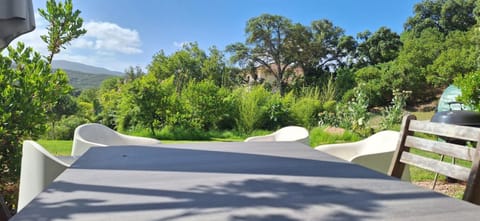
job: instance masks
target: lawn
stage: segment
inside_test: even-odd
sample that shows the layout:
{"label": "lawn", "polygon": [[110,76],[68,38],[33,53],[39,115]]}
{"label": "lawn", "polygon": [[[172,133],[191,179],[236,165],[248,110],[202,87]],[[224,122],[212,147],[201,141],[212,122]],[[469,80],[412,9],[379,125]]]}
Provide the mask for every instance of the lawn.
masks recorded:
{"label": "lawn", "polygon": [[67,156],[71,154],[71,149],[73,142],[74,141],[68,140],[38,140],[37,142],[44,147],[51,153],[54,155],[65,156]]}

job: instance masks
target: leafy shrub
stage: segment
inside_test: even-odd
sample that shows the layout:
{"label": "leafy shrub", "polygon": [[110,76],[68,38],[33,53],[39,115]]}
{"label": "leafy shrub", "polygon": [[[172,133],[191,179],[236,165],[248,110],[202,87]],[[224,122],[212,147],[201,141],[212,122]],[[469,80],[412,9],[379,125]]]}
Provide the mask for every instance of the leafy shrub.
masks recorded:
{"label": "leafy shrub", "polygon": [[45,132],[44,138],[46,139],[57,140],[72,140],[75,128],[82,124],[90,122],[88,120],[82,117],[80,117],[76,115],[72,115],[70,116],[64,117],[59,121],[55,124],[55,128],[53,129],[51,125],[47,127],[46,134]]}
{"label": "leafy shrub", "polygon": [[[0,54],[0,145],[0,192],[5,194],[5,199],[10,207],[16,204],[16,200],[17,194],[15,193],[20,173],[21,145],[24,139],[34,139],[41,135],[45,130],[45,125],[48,119],[47,111],[52,108],[60,97],[68,94],[71,88],[68,84],[67,76],[65,72],[58,70],[52,73],[51,66],[37,53],[31,48],[26,47],[20,41],[16,48],[8,47],[8,58]],[[10,191],[3,188],[13,187]],[[15,62],[15,66],[11,65]]]}
{"label": "leafy shrub", "polygon": [[382,119],[380,123],[380,129],[384,130],[386,129],[390,129],[396,124],[402,123],[401,122],[402,118],[405,106],[406,106],[406,101],[411,93],[411,91],[404,91],[394,90],[393,93],[394,97],[393,97],[391,102],[391,106],[386,107],[384,111],[382,113]]}
{"label": "leafy shrub", "polygon": [[223,101],[218,93],[219,89],[212,80],[204,80],[200,82],[190,81],[182,92],[181,97],[186,113],[184,116],[187,116],[191,119],[185,119],[192,124],[190,125],[184,125],[187,127],[192,127],[201,130],[206,130],[213,129],[217,124],[220,119],[218,116],[224,111],[223,105]]}
{"label": "leafy shrub", "polygon": [[231,130],[235,128],[235,124],[236,120],[234,120],[238,118],[238,111],[237,107],[238,103],[238,100],[235,93],[231,93],[233,92],[229,89],[225,88],[220,88],[218,92],[219,96],[219,99],[223,100],[222,101],[223,107],[222,105],[222,110],[217,117],[218,117],[218,119],[216,127],[221,130]]}
{"label": "leafy shrub", "polygon": [[238,97],[238,117],[236,120],[237,129],[241,132],[246,134],[250,133],[254,129],[258,127],[259,123],[261,123],[261,119],[264,115],[263,111],[265,110],[264,106],[270,93],[261,86],[254,86],[250,88],[241,88],[237,89],[235,93]]}
{"label": "leafy shrub", "polygon": [[295,103],[292,107],[292,111],[295,121],[299,123],[301,125],[305,127],[310,128],[316,125],[318,121],[318,114],[321,110],[321,104],[319,100],[312,97],[300,97]]}
{"label": "leafy shrub", "polygon": [[370,117],[368,110],[369,101],[366,95],[363,91],[363,87],[356,87],[353,91],[355,95],[353,99],[345,103],[338,103],[335,107],[335,111],[331,111],[332,107],[330,107],[330,110],[324,111],[319,114],[319,126],[330,126],[339,127],[350,130],[362,135],[368,135],[372,133],[370,128],[367,128],[367,123]]}
{"label": "leafy shrub", "polygon": [[268,99],[263,111],[265,116],[262,119],[262,124],[261,128],[269,130],[275,130],[281,127],[289,125],[293,123],[293,119],[291,115],[290,104],[288,100],[281,97],[279,93],[275,93],[268,97]]}
{"label": "leafy shrub", "polygon": [[479,85],[480,79],[480,71],[476,71],[476,72],[471,73],[463,77],[460,76],[455,79],[455,85],[456,85],[460,88],[462,93],[457,99],[467,105],[471,105],[473,107],[478,111],[480,111],[480,83]]}

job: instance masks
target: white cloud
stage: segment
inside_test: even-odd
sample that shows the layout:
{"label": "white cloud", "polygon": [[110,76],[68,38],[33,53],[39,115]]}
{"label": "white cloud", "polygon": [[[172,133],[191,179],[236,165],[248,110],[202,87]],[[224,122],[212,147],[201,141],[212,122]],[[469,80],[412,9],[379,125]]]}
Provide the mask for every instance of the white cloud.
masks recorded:
{"label": "white cloud", "polygon": [[[111,70],[123,71],[129,65],[136,65],[129,61],[135,59],[131,56],[142,53],[141,44],[139,33],[135,30],[123,28],[116,24],[108,22],[86,22],[83,27],[87,30],[86,34],[72,41],[66,48],[56,55],[54,59],[58,59],[67,60],[107,68]],[[26,46],[32,47],[41,54],[47,56],[48,52],[46,43],[41,40],[40,36],[48,33],[47,29],[48,22],[36,13],[35,16],[36,22],[36,26],[35,30],[19,37],[9,45],[16,46],[18,41],[24,42]]]}
{"label": "white cloud", "polygon": [[84,26],[87,31],[85,35],[74,41],[80,41],[78,42],[72,42],[72,47],[77,47],[82,48],[87,47],[99,51],[116,52],[126,54],[135,54],[142,53],[142,50],[140,48],[141,43],[139,35],[137,31],[131,29],[123,28],[116,24],[107,22],[87,22]]}

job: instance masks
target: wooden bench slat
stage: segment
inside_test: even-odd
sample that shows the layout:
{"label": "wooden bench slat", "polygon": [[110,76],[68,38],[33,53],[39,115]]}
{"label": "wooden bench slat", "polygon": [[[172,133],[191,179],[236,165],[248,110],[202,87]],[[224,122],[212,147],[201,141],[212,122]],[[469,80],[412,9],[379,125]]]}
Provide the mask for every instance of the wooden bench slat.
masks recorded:
{"label": "wooden bench slat", "polygon": [[417,155],[407,152],[403,152],[401,157],[400,162],[419,167],[428,170],[435,172],[460,180],[467,181],[470,173],[470,169],[460,166],[432,159]]}
{"label": "wooden bench slat", "polygon": [[411,136],[407,136],[405,146],[412,147],[422,150],[432,152],[449,156],[465,160],[472,161],[475,153],[475,149],[460,145],[450,143],[442,142],[416,137]]}
{"label": "wooden bench slat", "polygon": [[458,138],[463,140],[474,141],[480,140],[480,128],[476,128],[457,125],[440,123],[430,122],[425,121],[411,120],[408,130],[418,132],[438,135],[438,136]]}

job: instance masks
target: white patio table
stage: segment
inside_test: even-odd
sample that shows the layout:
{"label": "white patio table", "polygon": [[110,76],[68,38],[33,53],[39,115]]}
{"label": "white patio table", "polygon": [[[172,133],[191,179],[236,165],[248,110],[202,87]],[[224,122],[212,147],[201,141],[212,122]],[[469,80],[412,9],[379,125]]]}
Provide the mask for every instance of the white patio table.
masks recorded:
{"label": "white patio table", "polygon": [[187,220],[270,220],[274,221],[315,220],[480,220],[480,207],[424,189],[368,169],[336,158],[296,142],[259,142],[245,143],[232,143],[161,144],[153,146],[124,146],[94,147],[87,152],[11,220],[15,221],[24,220]]}

